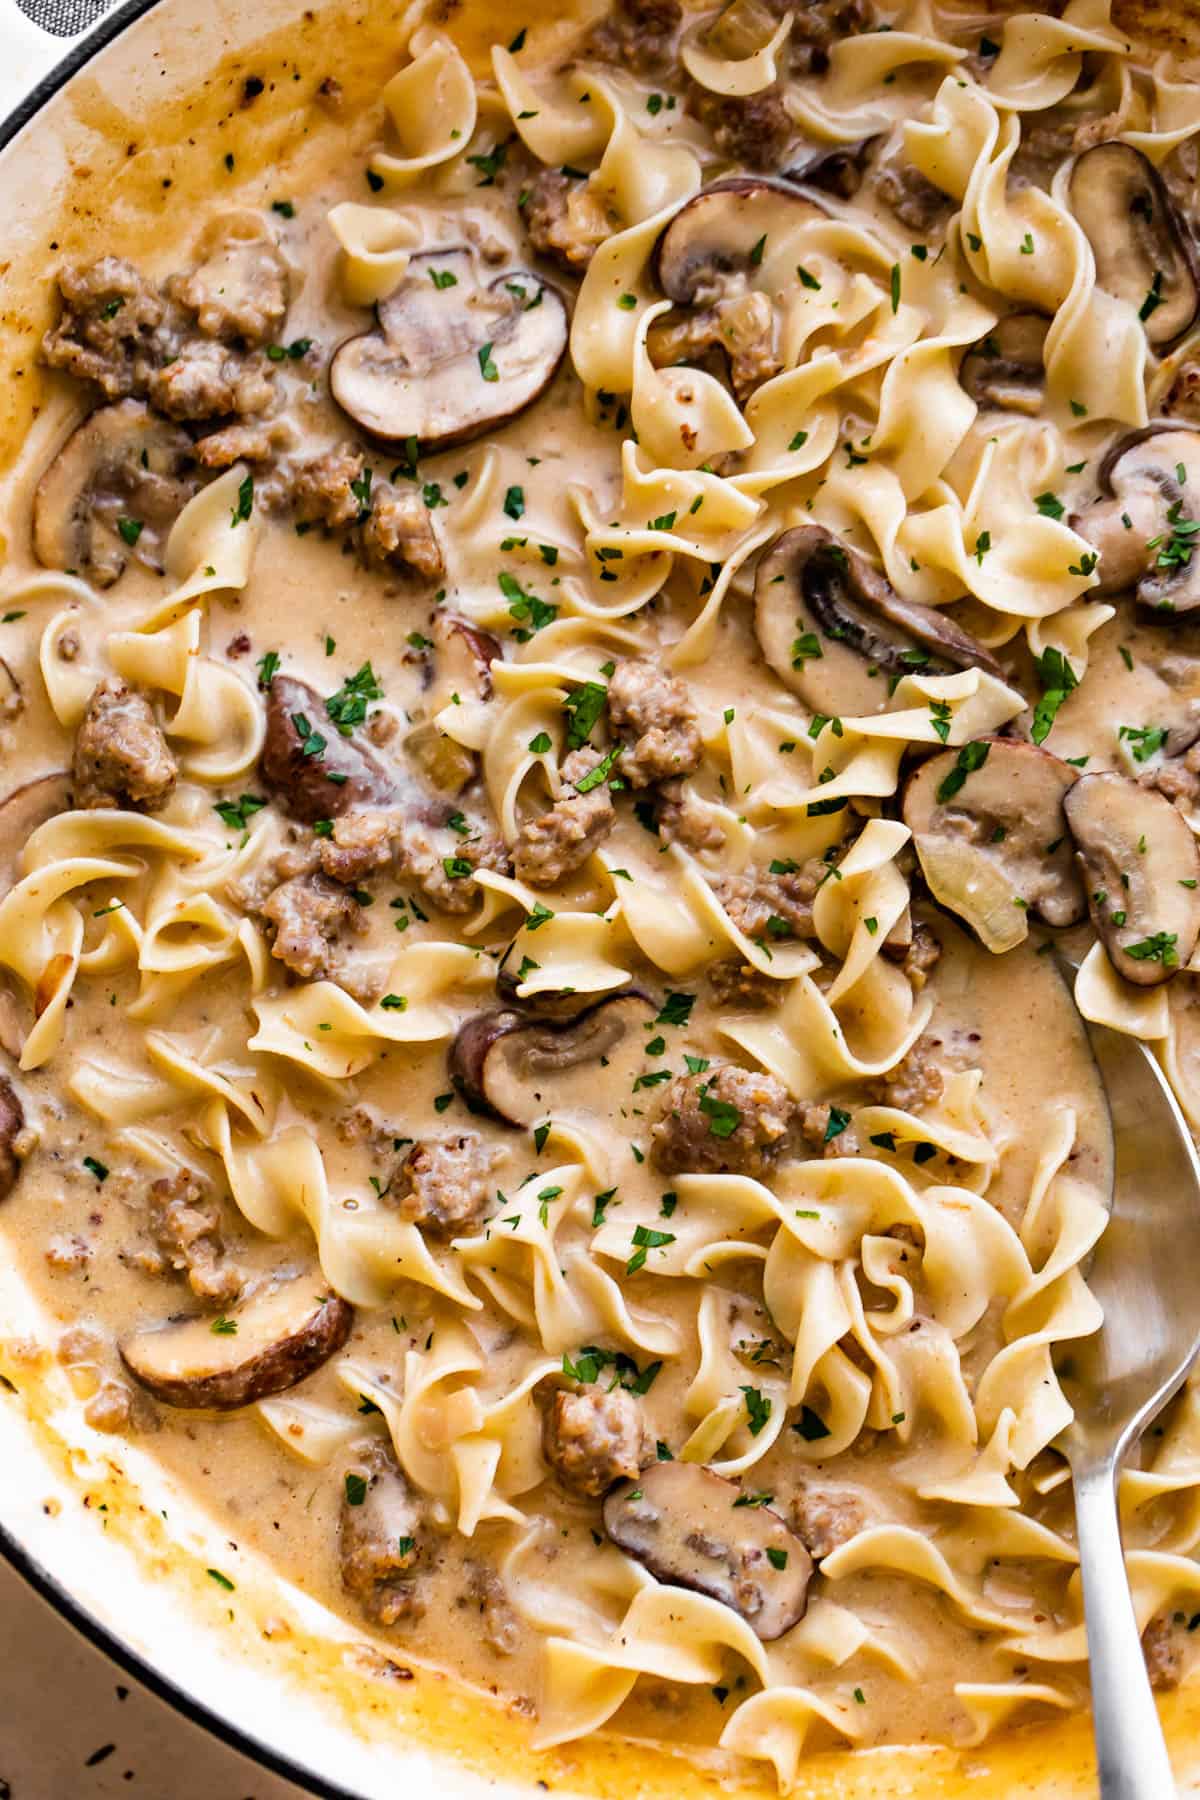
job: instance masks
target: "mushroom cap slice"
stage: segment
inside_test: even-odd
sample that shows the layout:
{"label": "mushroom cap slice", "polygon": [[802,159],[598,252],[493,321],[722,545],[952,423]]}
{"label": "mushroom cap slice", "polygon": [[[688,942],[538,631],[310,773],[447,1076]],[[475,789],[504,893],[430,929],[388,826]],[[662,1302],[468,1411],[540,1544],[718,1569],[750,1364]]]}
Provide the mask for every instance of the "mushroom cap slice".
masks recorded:
{"label": "mushroom cap slice", "polygon": [[740,1615],[763,1642],[777,1639],[804,1618],[813,1564],[805,1545],[773,1510],[761,1505],[734,1507],[741,1494],[737,1485],[701,1465],[677,1460],[650,1465],[633,1481],[623,1481],[606,1497],[602,1508],[605,1531],[616,1545],[644,1565],[659,1581],[693,1590],[722,1602]]}
{"label": "mushroom cap slice", "polygon": [[1138,603],[1164,615],[1189,612],[1200,605],[1200,455],[1200,432],[1160,424],[1126,435],[1110,448],[1096,474],[1101,497],[1070,519],[1071,526],[1092,545],[1099,558],[1098,596],[1133,589]]}
{"label": "mushroom cap slice", "polygon": [[259,1292],[225,1317],[189,1316],[135,1332],[119,1345],[121,1358],[131,1375],[158,1400],[176,1408],[232,1410],[294,1387],[343,1346],[349,1337],[354,1317],[351,1305],[323,1288],[320,1279],[305,1274]]}
{"label": "mushroom cap slice", "polygon": [[1001,672],[990,652],[941,611],[902,598],[863,556],[846,546],[824,526],[804,525],[784,534],[758,566],[755,587],[755,630],[767,665],[815,712],[835,717],[861,716],[883,711],[889,700],[886,674],[931,673],[977,666],[998,677]]}
{"label": "mushroom cap slice", "polygon": [[638,990],[626,989],[598,1000],[570,1018],[531,1017],[518,1011],[496,1010],[469,1018],[459,1030],[449,1055],[452,1082],[472,1110],[522,1128],[552,1109],[556,1113],[595,1103],[598,1079],[609,1092],[628,1093],[646,1055],[639,1029],[650,1023],[656,1010],[652,1001]]}
{"label": "mushroom cap slice", "polygon": [[[514,417],[542,394],[555,375],[566,348],[568,325],[563,298],[539,275],[517,268],[480,284],[472,254],[455,247],[412,258],[406,281],[377,307],[378,328],[342,343],[330,365],[330,388],[335,401],[365,433],[386,445],[415,439],[428,450],[468,441]],[[432,276],[454,276],[453,283],[438,285]]]}
{"label": "mushroom cap slice", "polygon": [[161,553],[171,524],[198,486],[192,442],[181,428],[166,421],[139,402],[129,399],[97,409],[68,438],[38,481],[33,504],[33,548],[40,563],[49,568],[75,570],[103,589],[118,580],[131,557],[162,574]]}
{"label": "mushroom cap slice", "polygon": [[1033,312],[1017,312],[1000,319],[987,335],[967,351],[959,368],[960,383],[969,396],[980,405],[1034,416],[1041,411],[1045,380],[1043,352],[1049,320]]}
{"label": "mushroom cap slice", "polygon": [[827,219],[825,210],[787,181],[755,177],[731,177],[712,184],[691,199],[674,215],[659,240],[655,254],[655,270],[661,290],[676,304],[706,306],[741,288],[742,278],[762,256],[761,241],[810,219]]}
{"label": "mushroom cap slice", "polygon": [[[259,763],[260,778],[278,804],[293,817],[307,823],[336,817],[355,806],[386,803],[396,797],[396,786],[382,762],[354,736],[344,737],[329,716],[324,699],[311,686],[292,677],[275,675],[267,697],[266,733]],[[311,747],[317,738],[324,741],[315,754]]]}
{"label": "mushroom cap slice", "polygon": [[22,1162],[18,1152],[17,1140],[25,1133],[26,1120],[22,1103],[14,1087],[7,1077],[0,1075],[0,1201],[6,1199],[16,1185],[22,1169]]}
{"label": "mushroom cap slice", "polygon": [[877,134],[850,143],[814,147],[804,160],[783,171],[783,180],[820,190],[838,198],[849,199],[859,192],[865,175],[867,162],[875,149],[884,139]]}
{"label": "mushroom cap slice", "polygon": [[924,761],[907,780],[903,797],[903,819],[909,827],[927,886],[940,904],[964,920],[987,950],[1000,955],[1027,937],[1027,915],[1035,914],[1054,927],[1065,927],[1083,919],[1086,904],[1064,815],[1064,800],[1078,780],[1077,771],[1047,750],[1022,740],[995,737],[981,739],[959,751],[947,750]]}
{"label": "mushroom cap slice", "polygon": [[1131,144],[1114,141],[1093,146],[1074,159],[1068,186],[1069,205],[1093,248],[1098,285],[1138,309],[1149,343],[1158,350],[1170,345],[1188,329],[1200,308],[1200,291],[1194,254],[1160,177],[1148,158]]}
{"label": "mushroom cap slice", "polygon": [[1164,796],[1110,771],[1082,776],[1067,796],[1064,809],[1077,852],[1092,922],[1116,972],[1135,985],[1152,986],[1166,981],[1191,959],[1200,931],[1200,852],[1185,819]]}
{"label": "mushroom cap slice", "polygon": [[51,818],[70,808],[72,781],[68,771],[55,771],[18,786],[0,802],[0,892],[16,880],[16,864],[24,845],[35,830]]}

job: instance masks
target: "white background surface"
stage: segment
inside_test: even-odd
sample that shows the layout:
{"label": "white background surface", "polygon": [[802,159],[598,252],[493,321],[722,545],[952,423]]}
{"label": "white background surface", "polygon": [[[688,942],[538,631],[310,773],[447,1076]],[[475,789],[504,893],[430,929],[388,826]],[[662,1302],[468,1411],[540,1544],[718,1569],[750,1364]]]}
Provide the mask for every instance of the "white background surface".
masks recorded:
{"label": "white background surface", "polygon": [[[142,1688],[66,1625],[7,1565],[0,1561],[0,1800],[111,1800],[128,1795],[134,1800],[302,1800],[302,1789],[263,1771],[187,1721]],[[111,1748],[89,1767],[88,1761]]]}

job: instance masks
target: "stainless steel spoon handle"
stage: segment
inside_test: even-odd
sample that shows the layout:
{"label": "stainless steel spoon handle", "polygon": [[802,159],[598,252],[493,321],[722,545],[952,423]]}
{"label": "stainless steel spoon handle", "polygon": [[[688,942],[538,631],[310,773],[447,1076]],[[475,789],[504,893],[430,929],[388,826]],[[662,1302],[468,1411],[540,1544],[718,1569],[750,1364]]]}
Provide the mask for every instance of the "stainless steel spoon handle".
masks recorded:
{"label": "stainless steel spoon handle", "polygon": [[1101,1800],[1171,1800],[1176,1791],[1143,1657],[1124,1564],[1113,1464],[1105,1459],[1075,1472],[1077,1534],[1083,1589]]}

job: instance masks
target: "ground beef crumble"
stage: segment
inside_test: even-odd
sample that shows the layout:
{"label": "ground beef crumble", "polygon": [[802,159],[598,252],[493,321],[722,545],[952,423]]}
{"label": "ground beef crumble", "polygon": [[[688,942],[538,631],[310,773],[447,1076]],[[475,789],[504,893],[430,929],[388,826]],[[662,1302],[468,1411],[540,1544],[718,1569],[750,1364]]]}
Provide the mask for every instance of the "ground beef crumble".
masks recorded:
{"label": "ground beef crumble", "polygon": [[513,864],[516,877],[535,886],[552,887],[579,870],[614,828],[616,812],[608,786],[604,781],[582,794],[575,791],[574,785],[592,771],[602,760],[600,752],[588,746],[571,752],[562,764],[563,793],[549,809],[524,823],[513,847]]}
{"label": "ground beef crumble", "polygon": [[261,915],[272,932],[271,953],[293,973],[306,980],[327,976],[333,966],[333,949],[345,932],[365,929],[361,908],[347,890],[321,873],[292,878],[274,889],[261,907]]}
{"label": "ground beef crumble", "polygon": [[620,777],[639,789],[671,777],[692,774],[700,762],[702,747],[695,708],[685,683],[668,675],[647,657],[620,662],[610,679],[608,697],[609,720],[614,731],[626,744],[625,753],[619,761]]}
{"label": "ground beef crumble", "polygon": [[475,1133],[470,1132],[422,1141],[412,1148],[404,1162],[394,1185],[399,1195],[397,1205],[401,1216],[437,1237],[448,1238],[476,1231],[490,1209],[495,1191],[490,1174],[500,1156]]}
{"label": "ground beef crumble", "polygon": [[701,1075],[677,1076],[666,1090],[662,1115],[653,1128],[653,1162],[665,1172],[730,1172],[760,1176],[786,1146],[796,1120],[796,1107],[782,1084],[773,1076],[726,1063]]}
{"label": "ground beef crumble", "polygon": [[146,698],[115,677],[101,682],[92,693],[76,735],[73,765],[76,804],[82,807],[122,807],[153,812],[164,805],[174,790],[179,769]]}
{"label": "ground beef crumble", "polygon": [[134,1260],[146,1273],[161,1273],[169,1269],[186,1276],[191,1292],[206,1303],[222,1306],[237,1300],[245,1283],[244,1273],[230,1257],[222,1234],[220,1207],[199,1177],[189,1170],[180,1170],[175,1176],[157,1178],[148,1189],[146,1215],[155,1250],[139,1253]]}
{"label": "ground beef crumble", "polygon": [[607,1392],[591,1386],[575,1391],[557,1389],[545,1416],[542,1448],[549,1467],[563,1486],[582,1497],[599,1498],[618,1480],[635,1477],[645,1461],[646,1438],[641,1409],[635,1396],[619,1387]]}

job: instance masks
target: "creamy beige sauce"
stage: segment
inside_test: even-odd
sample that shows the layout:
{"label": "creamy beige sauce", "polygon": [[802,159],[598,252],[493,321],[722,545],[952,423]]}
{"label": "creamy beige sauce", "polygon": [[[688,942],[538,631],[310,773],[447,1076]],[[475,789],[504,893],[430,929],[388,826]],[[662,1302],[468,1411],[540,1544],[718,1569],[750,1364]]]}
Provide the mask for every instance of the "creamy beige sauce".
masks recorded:
{"label": "creamy beige sauce", "polygon": [[[478,1310],[467,1311],[415,1281],[398,1281],[380,1305],[357,1304],[348,1345],[286,1396],[322,1409],[333,1450],[308,1461],[251,1406],[223,1415],[164,1406],[131,1384],[116,1349],[132,1332],[198,1306],[178,1274],[147,1271],[149,1183],[185,1165],[220,1199],[222,1237],[249,1290],[298,1273],[322,1283],[311,1230],[270,1238],[238,1212],[189,1090],[119,1124],[74,1097],[79,1073],[147,1072],[146,1030],[250,1084],[266,1070],[279,1090],[270,1139],[302,1126],[320,1146],[333,1204],[350,1216],[394,1219],[400,1144],[472,1132],[495,1154],[487,1229],[500,1238],[513,1191],[569,1155],[467,1109],[447,1076],[447,1031],[425,1044],[388,1043],[349,1081],[246,1050],[254,1028],[245,962],[235,959],[137,1012],[144,974],[114,956],[113,967],[81,972],[72,989],[62,1046],[41,1066],[11,1074],[35,1138],[0,1221],[81,1399],[102,1401],[92,1421],[134,1433],[213,1510],[232,1540],[262,1549],[301,1590],[361,1623],[338,1553],[363,1442],[386,1443],[385,1421],[337,1373],[345,1358],[395,1397],[443,1334],[465,1326],[481,1355],[484,1404],[511,1392],[539,1347],[538,1331],[477,1278]],[[523,652],[495,595],[499,564],[554,606],[564,583],[553,560],[509,562],[502,536],[579,547],[570,483],[590,489],[598,520],[618,516],[626,410],[619,398],[590,404],[568,358],[547,393],[518,418],[481,440],[421,456],[417,479],[447,558],[444,581],[361,567],[337,533],[296,533],[285,510],[269,511],[273,476],[256,481],[261,534],[246,589],[206,600],[205,652],[253,690],[261,657],[328,696],[368,662],[378,683],[376,739],[391,758],[430,708],[426,639],[437,611],[492,607],[508,661]],[[857,1743],[960,1741],[972,1723],[955,1685],[1044,1680],[1048,1669],[1006,1645],[1074,1622],[1061,1562],[993,1550],[994,1510],[918,1495],[917,1487],[964,1473],[944,1416],[875,1417],[853,1443],[827,1460],[789,1429],[738,1478],[744,1496],[768,1495],[785,1518],[799,1487],[829,1488],[858,1506],[862,1528],[899,1526],[938,1543],[1007,1632],[982,1628],[936,1588],[882,1565],[812,1585],[865,1623],[871,1643],[824,1669],[786,1636],[770,1646],[772,1685],[797,1685],[853,1717]],[[1019,1233],[1048,1143],[1073,1110],[1066,1175],[1095,1202],[1107,1196],[1111,1168],[1105,1105],[1081,1026],[1040,927],[1022,947],[993,958],[922,895],[911,849],[898,865],[915,889],[913,918],[940,940],[925,1047],[944,1079],[979,1070],[977,1131],[997,1152],[985,1175],[954,1156],[937,1157],[936,1183],[974,1189]],[[603,1541],[599,1499],[570,1493],[547,1466],[511,1500],[523,1519],[485,1518],[469,1537],[409,1478],[419,1517],[418,1616],[381,1630],[390,1646],[540,1712],[545,1700],[544,1640],[528,1596],[540,1581],[564,1593]],[[339,146],[367,142],[360,123],[329,122],[331,173],[265,219],[292,272],[284,343],[311,339],[312,355],[272,364],[294,454],[354,436],[324,387],[328,355],[369,317],[343,299],[328,209],[367,192]],[[747,1390],[791,1364],[793,1348],[763,1305],[761,1260],[729,1259],[702,1276],[659,1276],[606,1263],[630,1302],[679,1335],[638,1404],[648,1443],[677,1456],[696,1424],[684,1404],[700,1360],[699,1306],[714,1295]],[[1097,768],[1122,767],[1109,725],[1169,726],[1185,716],[1194,678],[1163,667],[1180,654],[1180,634],[1119,599],[1116,616],[1089,640],[1086,677],[1058,710],[1049,749]],[[611,1187],[607,1218],[668,1221],[687,1210],[652,1152],[664,1096],[657,1080],[615,1088],[600,1070],[557,1105],[551,1077],[541,1110],[603,1146],[610,1174],[573,1207],[555,1249],[590,1242],[592,1194]],[[495,1001],[489,966],[512,942],[518,915],[507,911],[477,934],[389,871],[362,878],[361,929],[336,960],[331,979],[373,1006],[398,947],[453,940],[478,952],[489,979],[447,990],[454,1025]],[[0,740],[9,788],[71,765],[73,735],[55,721],[38,666],[39,636],[57,602],[30,594],[0,629],[0,650],[22,696]],[[695,997],[687,1022],[652,1024],[634,1076],[686,1075],[684,1058],[750,1063],[719,1029],[742,1015],[714,998],[704,971],[729,946],[678,974],[625,945],[625,968],[659,1007],[670,990]],[[721,613],[710,653],[681,673],[703,721],[797,706],[759,654],[746,575]],[[643,1678],[609,1723],[624,1734],[710,1748],[756,1681],[732,1652],[717,1683]],[[514,165],[491,187],[447,195],[428,181],[387,198],[419,217],[426,247],[497,237],[499,271],[527,265],[517,196],[531,169],[514,146]],[[8,486],[7,593],[37,574],[28,537],[34,484],[94,395],[62,379]],[[84,661],[145,619],[172,586],[135,565],[79,615]],[[1019,1514],[1070,1540],[1070,1498],[1048,1445],[1010,1477]],[[677,642],[696,614],[695,586],[679,580],[619,623],[651,658]],[[115,898],[144,919],[161,869],[152,853],[144,874],[76,886],[86,952],[100,942]],[[162,817],[220,840],[212,804],[267,794],[254,769],[215,789],[183,778]],[[999,1293],[952,1348],[971,1396],[1006,1340]],[[474,1567],[500,1571],[529,1524],[539,1527],[519,1582],[501,1596],[502,1646],[483,1629]],[[621,886],[594,861],[538,896],[555,911],[604,912]],[[656,851],[625,793],[604,856],[653,880]],[[696,791],[737,813],[727,750],[710,744]],[[1039,688],[1021,637],[997,651],[1005,677],[1035,703]],[[29,991],[12,979],[4,1048],[16,1055],[34,1019]],[[854,1113],[879,1097],[870,1084],[832,1080],[810,1098]],[[268,807],[248,819],[265,868],[288,826]],[[1075,1659],[1049,1669],[1063,1704],[1086,1700],[1086,1665]],[[192,265],[192,246],[167,242],[142,271],[156,280]],[[850,1002],[839,1016],[849,1042],[878,1045],[882,1028]],[[923,1315],[919,1246],[898,1235],[895,1254]],[[496,498],[519,491],[503,525],[471,508],[486,480]],[[1080,471],[1056,485],[1066,511],[1093,492]],[[877,196],[838,209],[867,225],[887,217]],[[536,777],[520,791],[522,819],[550,803]],[[573,1384],[567,1364],[538,1384],[542,1404]],[[798,523],[815,483],[799,483],[784,525]],[[862,1277],[863,1305],[886,1309],[890,1293]],[[820,1149],[797,1141],[763,1179]],[[270,992],[291,991],[281,962],[265,958]],[[828,987],[840,961],[825,945],[816,987]],[[425,1448],[445,1451],[444,1421],[429,1419]],[[931,1176],[895,1157],[918,1195]],[[1117,430],[1095,426],[1089,466]],[[367,447],[380,482],[397,459]],[[847,813],[846,844],[875,808]],[[729,167],[700,141],[706,175]],[[366,1142],[353,1121],[363,1107],[375,1126]],[[860,438],[851,394],[842,430]],[[861,550],[870,534],[851,525],[844,541]],[[725,853],[699,858],[716,879]],[[0,850],[19,873],[19,841]],[[218,885],[224,906],[248,892]],[[597,1638],[595,1608],[579,1637]],[[477,787],[462,803],[488,811]],[[798,1431],[812,1409],[788,1409]]]}

